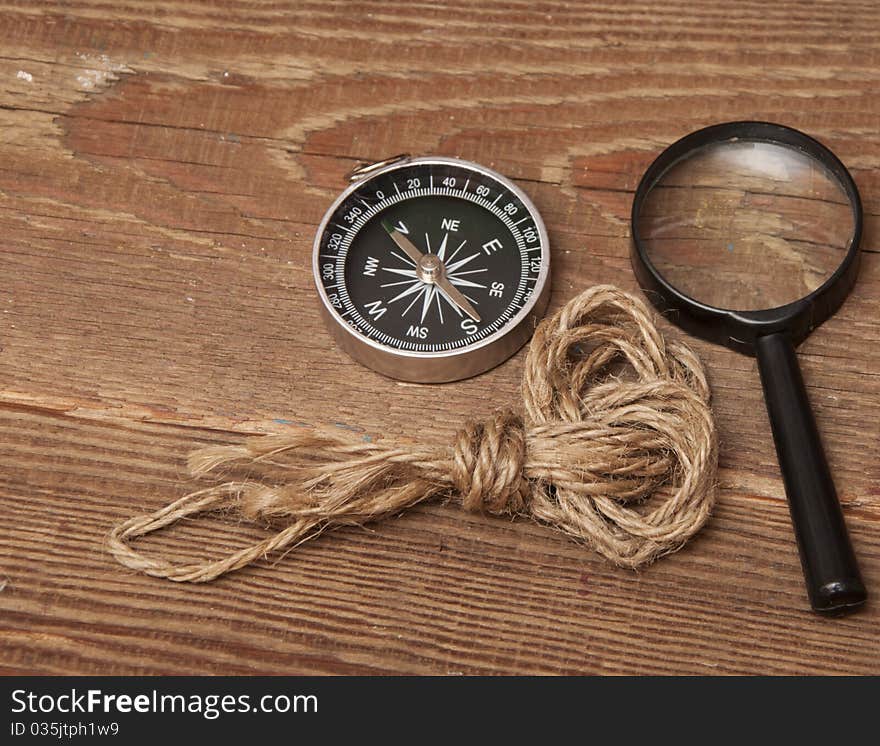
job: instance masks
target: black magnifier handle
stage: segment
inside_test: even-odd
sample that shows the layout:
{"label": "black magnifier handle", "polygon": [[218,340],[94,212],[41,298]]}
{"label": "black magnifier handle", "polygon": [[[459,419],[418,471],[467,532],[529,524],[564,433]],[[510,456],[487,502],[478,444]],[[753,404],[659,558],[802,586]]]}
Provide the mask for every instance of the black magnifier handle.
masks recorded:
{"label": "black magnifier handle", "polygon": [[807,394],[791,338],[786,333],[775,333],[757,338],[755,345],[763,389],[811,605],[815,611],[834,612],[862,604],[866,599],[866,594]]}

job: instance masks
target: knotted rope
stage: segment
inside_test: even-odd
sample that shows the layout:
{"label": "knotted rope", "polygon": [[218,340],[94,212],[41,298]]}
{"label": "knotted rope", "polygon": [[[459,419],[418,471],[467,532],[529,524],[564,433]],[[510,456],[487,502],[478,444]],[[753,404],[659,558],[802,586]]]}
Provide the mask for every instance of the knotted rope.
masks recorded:
{"label": "knotted rope", "polygon": [[[131,568],[176,581],[207,582],[277,551],[291,548],[329,528],[381,519],[438,496],[456,496],[466,510],[496,514],[529,515],[582,541],[618,565],[634,568],[681,547],[707,521],[713,501],[717,443],[705,374],[697,355],[682,344],[666,342],[642,301],[611,286],[597,286],[582,293],[537,327],[528,351],[523,384],[525,419],[511,412],[500,412],[481,423],[467,423],[457,434],[452,449],[360,442],[336,432],[312,430],[249,439],[244,445],[209,447],[193,452],[188,464],[197,477],[224,468],[247,476],[192,493],[151,514],[130,518],[110,532],[109,546],[118,561]],[[180,564],[145,556],[132,547],[131,541],[191,515],[233,509],[247,520],[278,526],[277,534],[218,560]]]}

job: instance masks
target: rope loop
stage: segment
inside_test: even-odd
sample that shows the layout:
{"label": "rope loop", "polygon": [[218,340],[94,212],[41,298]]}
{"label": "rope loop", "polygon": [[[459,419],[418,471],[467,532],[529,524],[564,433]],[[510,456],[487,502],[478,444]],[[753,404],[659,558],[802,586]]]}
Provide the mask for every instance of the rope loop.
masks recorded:
{"label": "rope loop", "polygon": [[[581,293],[537,327],[526,358],[523,385],[525,418],[507,410],[459,429],[451,448],[408,447],[358,441],[336,432],[306,429],[291,434],[250,438],[242,445],[209,447],[193,452],[188,462],[195,477],[219,471],[247,476],[191,493],[153,513],[129,519],[114,528],[109,537],[110,550],[121,564],[148,574],[177,581],[204,582],[312,538],[329,528],[383,519],[431,498],[456,495],[465,509],[493,514],[527,515],[582,542],[620,566],[636,568],[683,546],[707,521],[714,501],[717,441],[706,374],[696,354],[682,344],[666,341],[642,300],[606,284]],[[133,547],[133,540],[190,516],[213,511],[232,511],[249,521],[276,526],[276,532],[260,542],[216,560],[179,565],[163,559],[147,557]]]}

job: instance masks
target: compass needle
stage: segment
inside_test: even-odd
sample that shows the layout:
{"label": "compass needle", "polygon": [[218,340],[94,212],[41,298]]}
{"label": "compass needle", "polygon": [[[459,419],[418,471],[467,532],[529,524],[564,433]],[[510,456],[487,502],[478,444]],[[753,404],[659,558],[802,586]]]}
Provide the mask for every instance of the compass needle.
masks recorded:
{"label": "compass needle", "polygon": [[457,305],[475,321],[480,322],[481,318],[468,299],[450,283],[449,279],[445,277],[441,277],[436,280],[436,286],[444,291],[452,300]]}
{"label": "compass needle", "polygon": [[443,298],[446,303],[452,308],[459,317],[463,317],[464,315],[461,309],[442,289],[438,287],[438,296]]}
{"label": "compass needle", "polygon": [[409,239],[386,219],[381,220],[382,226],[398,247],[402,249],[413,262],[417,263],[423,254]]}
{"label": "compass needle", "polygon": [[455,158],[401,156],[355,170],[351,184],[327,211],[318,230],[313,251],[313,269],[323,315],[339,345],[359,361],[390,377],[425,383],[456,380],[477,374],[502,362],[527,341],[546,306],[549,290],[549,260],[546,231],[535,208],[519,187],[487,168]]}

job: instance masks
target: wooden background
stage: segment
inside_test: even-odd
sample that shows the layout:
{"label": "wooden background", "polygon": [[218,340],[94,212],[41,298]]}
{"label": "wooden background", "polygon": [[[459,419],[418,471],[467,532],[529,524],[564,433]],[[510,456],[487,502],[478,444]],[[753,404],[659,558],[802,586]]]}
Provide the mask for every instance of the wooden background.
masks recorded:
{"label": "wooden background", "polygon": [[[880,373],[880,16],[873,2],[495,2],[159,2],[0,0],[0,600],[0,671],[7,673],[189,674],[194,673],[880,673]],[[328,534],[286,556],[203,586],[180,585],[133,574],[114,563],[102,545],[110,526],[131,514],[157,508],[191,488],[183,463],[191,447],[311,423],[334,424],[379,438],[448,442],[461,418],[517,402],[523,355],[472,381],[430,388],[393,382],[365,370],[334,348],[319,319],[309,263],[313,231],[353,165],[401,151],[461,156],[502,171],[530,193],[548,224],[554,260],[552,310],[593,282],[636,288],[628,262],[628,211],[637,177],[664,145],[701,125],[738,118],[770,119],[798,127],[824,140],[851,169],[864,197],[867,216],[862,275],[844,309],[803,345],[800,356],[872,601],[863,612],[844,619],[821,619],[809,611],[753,359],[694,341],[710,368],[722,445],[719,500],[713,521],[689,547],[640,573],[615,569],[595,554],[538,525],[463,514],[452,506],[432,505],[379,525]],[[144,543],[182,558],[222,552],[263,534],[256,528],[216,520],[189,524]]]}

